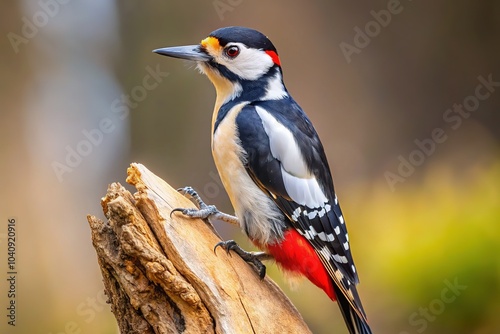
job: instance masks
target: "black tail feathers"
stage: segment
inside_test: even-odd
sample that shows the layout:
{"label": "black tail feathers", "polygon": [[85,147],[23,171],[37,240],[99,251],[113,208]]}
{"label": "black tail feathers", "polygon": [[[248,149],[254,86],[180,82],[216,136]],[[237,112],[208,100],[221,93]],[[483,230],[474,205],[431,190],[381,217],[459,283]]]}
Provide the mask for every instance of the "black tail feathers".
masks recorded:
{"label": "black tail feathers", "polygon": [[348,300],[343,294],[338,287],[334,283],[335,294],[336,292],[337,301],[345,322],[350,334],[373,334],[368,324],[364,318],[360,317],[351,305]]}

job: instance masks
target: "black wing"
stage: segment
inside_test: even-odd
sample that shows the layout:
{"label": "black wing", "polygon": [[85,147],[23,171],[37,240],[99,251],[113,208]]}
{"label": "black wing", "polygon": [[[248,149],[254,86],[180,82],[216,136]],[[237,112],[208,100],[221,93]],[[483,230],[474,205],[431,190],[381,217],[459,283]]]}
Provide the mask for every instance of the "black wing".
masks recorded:
{"label": "black wing", "polygon": [[301,109],[292,99],[256,102],[244,107],[237,117],[236,122],[242,146],[246,153],[245,165],[249,174],[259,187],[268,193],[290,221],[293,227],[311,243],[337,286],[361,318],[366,319],[362,306],[355,287],[358,282],[358,277],[351,254],[346,226],[334,189],[331,175],[323,147],[313,126]]}

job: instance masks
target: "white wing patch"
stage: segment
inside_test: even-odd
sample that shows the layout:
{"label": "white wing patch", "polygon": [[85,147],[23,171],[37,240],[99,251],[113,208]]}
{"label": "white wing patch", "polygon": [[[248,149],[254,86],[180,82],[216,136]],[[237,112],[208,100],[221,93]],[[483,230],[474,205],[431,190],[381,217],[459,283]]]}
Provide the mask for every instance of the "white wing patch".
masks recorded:
{"label": "white wing patch", "polygon": [[293,135],[284,125],[280,123],[268,112],[263,108],[257,105],[255,108],[260,118],[261,118],[264,129],[269,138],[271,152],[274,158],[278,159],[282,164],[285,170],[294,175],[304,178],[309,178],[312,176],[308,170],[299,148]]}
{"label": "white wing patch", "polygon": [[[328,202],[327,198],[321,189],[316,179],[310,172],[307,167],[299,147],[291,131],[282,124],[268,112],[257,105],[256,110],[262,121],[264,129],[269,138],[271,154],[275,158],[281,162],[283,182],[288,195],[298,204],[312,208],[319,208],[324,206]],[[319,210],[314,214],[320,214]]]}
{"label": "white wing patch", "polygon": [[[328,201],[326,197],[323,193],[317,181],[314,177],[305,179],[298,177],[292,175],[286,171],[282,164],[282,175],[285,188],[288,194],[296,203],[312,208],[318,208],[324,206],[327,201]],[[320,213],[315,211],[314,216]]]}

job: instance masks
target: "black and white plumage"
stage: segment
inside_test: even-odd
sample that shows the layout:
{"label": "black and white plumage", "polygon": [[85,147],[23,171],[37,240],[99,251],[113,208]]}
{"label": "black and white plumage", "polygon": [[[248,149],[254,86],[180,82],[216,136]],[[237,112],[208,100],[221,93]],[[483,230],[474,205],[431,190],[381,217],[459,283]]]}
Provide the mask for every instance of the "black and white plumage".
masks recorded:
{"label": "black and white plumage", "polygon": [[327,293],[333,299],[337,299],[350,333],[371,333],[356,287],[359,281],[351,253],[346,225],[334,188],[331,174],[321,141],[310,120],[289,94],[283,82],[281,65],[276,49],[266,36],[257,31],[241,27],[226,27],[213,32],[197,46],[166,48],[154,51],[164,55],[196,61],[200,70],[209,77],[218,92],[212,123],[212,148],[214,159],[223,183],[234,207],[240,226],[254,243],[272,254],[283,268],[302,273]]}
{"label": "black and white plumage", "polygon": [[327,160],[320,140],[310,121],[292,98],[271,101],[261,101],[248,104],[240,111],[236,120],[242,147],[246,154],[246,169],[256,184],[271,197],[287,218],[289,223],[303,236],[308,240],[317,252],[324,265],[338,285],[338,290],[343,294],[347,294],[351,302],[360,312],[359,316],[365,317],[355,286],[359,281],[349,246],[349,240],[344,218],[334,188]]}
{"label": "black and white plumage", "polygon": [[349,245],[347,231],[342,213],[336,197],[330,172],[321,142],[310,121],[295,102],[290,98],[271,101],[258,101],[245,106],[238,115],[236,122],[242,147],[246,153],[246,169],[256,184],[271,196],[299,233],[312,243],[318,251],[325,255],[330,254],[326,260],[332,260],[341,272],[354,283],[358,283],[358,277],[354,267]]}

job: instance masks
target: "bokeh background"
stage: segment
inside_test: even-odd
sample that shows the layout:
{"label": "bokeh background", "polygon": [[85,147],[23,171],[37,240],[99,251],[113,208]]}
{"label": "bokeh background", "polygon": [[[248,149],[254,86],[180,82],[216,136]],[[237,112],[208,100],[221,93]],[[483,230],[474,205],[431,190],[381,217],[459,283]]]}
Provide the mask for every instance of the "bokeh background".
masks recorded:
{"label": "bokeh background", "polygon": [[[210,119],[215,96],[213,86],[189,64],[150,53],[153,48],[197,43],[211,31],[222,26],[239,25],[253,27],[267,34],[277,47],[281,57],[287,88],[312,119],[321,137],[334,174],[336,188],[346,216],[361,282],[360,291],[374,333],[500,333],[500,146],[500,3],[496,1],[322,1],[282,1],[216,0],[196,1],[24,0],[3,2],[0,23],[1,112],[0,217],[0,333],[116,333],[116,324],[103,295],[100,275],[85,216],[89,213],[103,217],[99,202],[110,182],[124,182],[127,164],[137,160],[176,187],[191,184],[207,201],[227,212],[233,211],[219,182],[210,152]],[[269,274],[283,287],[315,333],[347,333],[337,306],[307,281],[291,290],[273,264]],[[17,327],[7,326],[7,218],[17,220]],[[218,223],[217,228],[226,237],[236,238],[249,247],[238,229]]]}

